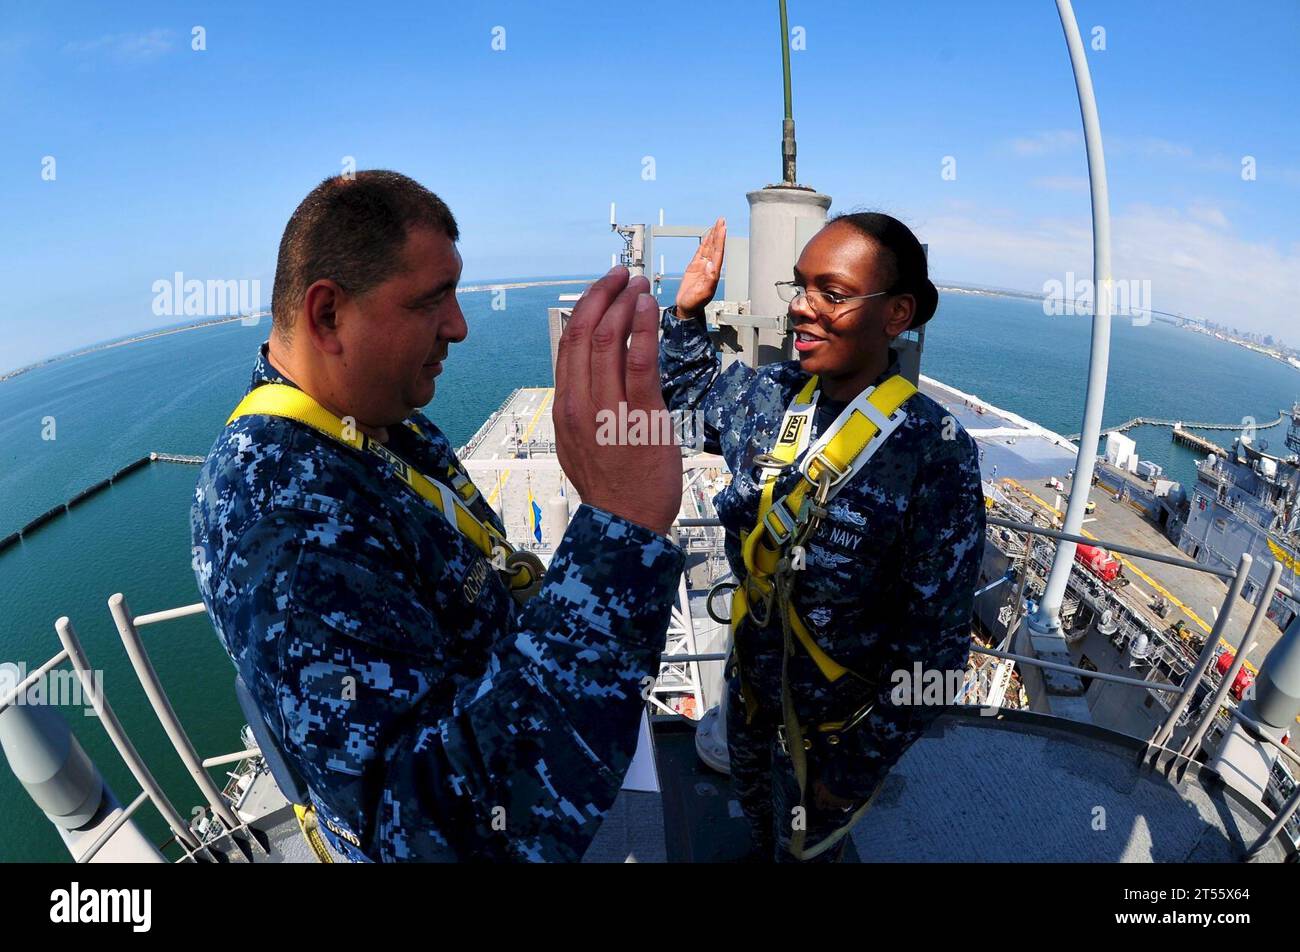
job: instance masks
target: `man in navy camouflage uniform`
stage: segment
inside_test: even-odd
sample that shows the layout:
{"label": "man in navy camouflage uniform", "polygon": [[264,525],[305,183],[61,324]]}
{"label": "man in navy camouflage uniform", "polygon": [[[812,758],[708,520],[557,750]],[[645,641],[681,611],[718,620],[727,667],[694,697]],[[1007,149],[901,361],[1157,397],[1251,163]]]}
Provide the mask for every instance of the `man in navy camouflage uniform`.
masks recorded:
{"label": "man in navy camouflage uniform", "polygon": [[[217,630],[275,739],[309,790],[321,831],[335,851],[353,860],[580,859],[621,785],[635,748],[644,688],[656,674],[684,556],[665,536],[680,503],[680,454],[674,447],[597,446],[595,411],[619,402],[663,412],[656,361],[657,309],[645,282],[618,268],[589,288],[561,342],[554,413],[560,461],[582,499],[537,593],[520,608],[479,548],[395,476],[392,461],[350,447],[295,419],[255,414],[237,418],[219,435],[199,477],[192,517],[198,583]],[[277,266],[271,339],[257,358],[250,389],[272,382],[297,387],[415,469],[444,483],[463,472],[447,439],[418,408],[429,402],[448,347],[468,333],[454,293],[461,269],[455,219],[437,196],[396,172],[366,172],[325,181],[304,200],[286,227]],[[505,530],[480,495],[469,507],[480,521]]]}
{"label": "man in navy camouflage uniform", "polygon": [[[932,720],[937,709],[896,702],[894,671],[964,671],[970,644],[971,617],[984,539],[984,509],[976,443],[940,405],[920,393],[903,404],[907,419],[831,501],[826,518],[806,546],[806,568],[794,574],[793,605],[820,647],[835,661],[879,686],[874,689],[849,676],[831,684],[797,642],[788,663],[790,690],[801,727],[815,743],[807,754],[806,844],[810,847],[838,829],[866,802],[891,766]],[[930,319],[938,296],[925,274],[924,252],[908,228],[886,215],[852,215],[833,221],[807,244],[792,275],[790,311],[800,359],[753,369],[737,360],[724,373],[703,321],[703,308],[716,289],[726,231],[721,219],[709,230],[682,281],[677,303],[662,316],[661,371],[666,401],[673,412],[702,413],[706,448],[724,456],[733,480],[713,501],[726,532],[726,553],[737,578],[745,577],[740,541],[755,527],[762,485],[754,457],[772,450],[788,404],[815,372],[821,388],[809,444],[830,425],[854,396],[898,373],[898,358],[888,344],[899,334]],[[783,725],[781,694],[782,629],[775,608],[765,628],[749,613],[735,636],[735,656],[740,668],[729,680],[727,733],[732,777],[760,854],[789,861],[793,817],[801,797],[778,729]],[[813,726],[844,719],[874,700],[875,708],[832,747],[819,739]],[[778,499],[802,479],[794,465],[777,478],[773,499]],[[821,857],[836,859],[844,839]]]}

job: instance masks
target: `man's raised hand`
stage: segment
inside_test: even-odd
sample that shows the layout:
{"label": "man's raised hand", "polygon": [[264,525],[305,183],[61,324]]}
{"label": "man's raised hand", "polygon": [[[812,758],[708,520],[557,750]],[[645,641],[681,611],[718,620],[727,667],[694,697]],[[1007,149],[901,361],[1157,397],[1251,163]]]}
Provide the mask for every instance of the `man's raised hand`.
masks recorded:
{"label": "man's raised hand", "polygon": [[[661,392],[658,357],[658,306],[644,277],[630,279],[627,269],[619,266],[591,285],[577,304],[561,338],[557,354],[555,402],[553,411],[558,457],[563,470],[585,502],[665,535],[680,509],[682,476],[680,449],[675,443],[662,440],[667,411]],[[638,428],[634,425],[639,418],[646,422]]]}

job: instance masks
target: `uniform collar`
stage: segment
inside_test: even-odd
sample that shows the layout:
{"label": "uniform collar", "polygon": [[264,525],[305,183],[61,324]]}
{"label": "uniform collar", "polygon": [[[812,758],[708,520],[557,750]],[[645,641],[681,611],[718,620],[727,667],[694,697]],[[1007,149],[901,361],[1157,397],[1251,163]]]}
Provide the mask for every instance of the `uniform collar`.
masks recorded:
{"label": "uniform collar", "polygon": [[269,383],[288,385],[297,389],[301,389],[294,382],[284,375],[273,366],[269,358],[269,342],[265,342],[260,345],[248,391]]}

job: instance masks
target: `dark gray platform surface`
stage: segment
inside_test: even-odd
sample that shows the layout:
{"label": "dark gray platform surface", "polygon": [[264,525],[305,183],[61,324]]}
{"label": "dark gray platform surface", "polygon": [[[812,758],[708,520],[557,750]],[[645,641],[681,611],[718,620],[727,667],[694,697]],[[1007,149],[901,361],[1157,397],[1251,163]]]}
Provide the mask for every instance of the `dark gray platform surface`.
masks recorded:
{"label": "dark gray platform surface", "polygon": [[[1181,781],[1140,765],[1140,742],[1113,732],[1054,718],[1018,712],[995,717],[961,714],[946,715],[898,762],[852,835],[859,853],[866,862],[1238,862],[1267,824],[1263,814],[1220,783],[1214,775],[1193,766]],[[1282,862],[1289,850],[1277,839],[1267,846],[1259,861]]]}

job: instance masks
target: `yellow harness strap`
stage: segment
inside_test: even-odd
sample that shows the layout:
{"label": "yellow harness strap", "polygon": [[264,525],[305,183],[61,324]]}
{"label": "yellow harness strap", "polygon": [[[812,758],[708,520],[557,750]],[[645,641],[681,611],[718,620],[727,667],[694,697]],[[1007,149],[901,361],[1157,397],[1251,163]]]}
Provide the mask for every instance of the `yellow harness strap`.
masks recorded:
{"label": "yellow harness strap", "polygon": [[[784,546],[793,533],[809,495],[825,474],[836,486],[851,474],[854,464],[883,431],[880,425],[918,391],[902,375],[894,375],[866,394],[866,402],[874,412],[850,406],[812,450],[803,467],[803,478],[779,503],[772,500],[780,469],[769,469],[764,480],[755,528],[744,537],[741,550],[748,578],[734,590],[731,617],[733,642],[741,621],[749,614],[753,596],[770,603],[774,588],[772,578],[783,555]],[[825,653],[790,603],[784,607],[793,633],[829,682],[835,682],[850,672]],[[798,454],[802,427],[811,426],[811,414],[806,415],[801,424],[792,425],[789,410],[771,456],[783,466],[791,464]],[[811,377],[790,405],[809,404],[818,386],[818,376]]]}
{"label": "yellow harness strap", "polygon": [[[247,394],[229,417],[226,426],[242,417],[252,415],[276,416],[300,422],[351,448],[377,456],[390,464],[394,472],[409,488],[443,514],[448,521],[492,561],[494,567],[507,575],[509,588],[514,592],[526,591],[541,582],[540,563],[516,559],[519,554],[503,535],[492,526],[478,519],[467,507],[479,494],[468,476],[454,467],[448,467],[455,489],[427,477],[383,446],[333,414],[301,389],[281,384],[264,384]],[[407,423],[417,434],[423,435],[415,424]]]}

